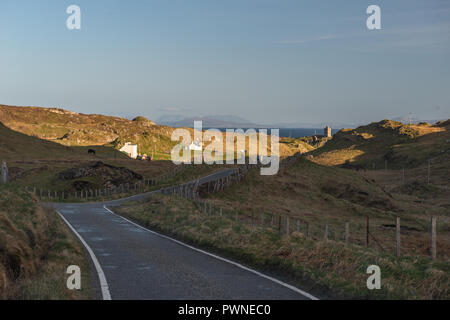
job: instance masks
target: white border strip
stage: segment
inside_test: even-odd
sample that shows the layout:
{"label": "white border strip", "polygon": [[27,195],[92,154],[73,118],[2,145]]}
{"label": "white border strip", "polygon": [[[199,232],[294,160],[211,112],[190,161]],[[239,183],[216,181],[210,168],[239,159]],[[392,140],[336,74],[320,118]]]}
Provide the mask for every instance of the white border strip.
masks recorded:
{"label": "white border strip", "polygon": [[77,236],[89,253],[98,274],[102,296],[103,300],[112,300],[111,297],[108,284],[104,273],[100,265],[100,264],[91,248],[89,246],[85,241],[80,235],[64,217],[58,210],[57,212],[63,220],[68,226],[75,235]]}
{"label": "white border strip", "polygon": [[103,207],[112,214],[123,219],[124,220],[142,229],[158,236],[172,241],[178,244],[207,255],[217,259],[228,263],[264,278],[276,283],[287,288],[296,292],[312,300],[319,300],[318,298],[304,291],[286,283],[274,278],[257,271],[249,268],[243,265],[227,259],[208,252],[194,247],[172,238],[148,229],[137,224],[130,220],[115,213],[104,205]]}

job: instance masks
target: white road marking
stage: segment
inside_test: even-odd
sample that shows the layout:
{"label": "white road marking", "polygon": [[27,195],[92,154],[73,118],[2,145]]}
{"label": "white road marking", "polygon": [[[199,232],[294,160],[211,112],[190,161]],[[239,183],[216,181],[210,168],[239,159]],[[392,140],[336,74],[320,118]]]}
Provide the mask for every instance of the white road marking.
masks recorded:
{"label": "white road marking", "polygon": [[143,227],[136,223],[130,220],[115,213],[104,205],[104,209],[108,211],[112,214],[146,231],[156,235],[163,238],[170,240],[178,244],[207,255],[217,259],[228,263],[269,280],[287,288],[300,294],[312,300],[319,300],[318,298],[300,289],[279,280],[247,267],[243,265],[227,259],[208,252],[194,247],[180,241]]}
{"label": "white road marking", "polygon": [[63,220],[68,226],[71,230],[79,239],[85,247],[89,253],[98,274],[100,285],[103,300],[111,300],[111,297],[108,284],[104,273],[99,262],[96,257],[94,253],[87,243],[85,241],[80,235],[64,217],[58,210],[57,212]]}

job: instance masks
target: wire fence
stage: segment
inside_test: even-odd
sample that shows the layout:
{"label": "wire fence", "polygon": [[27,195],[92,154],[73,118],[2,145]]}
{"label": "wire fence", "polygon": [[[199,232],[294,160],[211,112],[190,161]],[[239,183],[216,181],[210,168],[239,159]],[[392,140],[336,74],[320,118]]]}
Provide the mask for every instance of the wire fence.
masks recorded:
{"label": "wire fence", "polygon": [[68,191],[60,190],[53,190],[36,187],[25,187],[25,190],[34,194],[39,200],[58,201],[72,200],[76,201],[81,200],[92,200],[111,197],[115,195],[136,194],[154,190],[154,187],[161,185],[178,175],[183,170],[183,166],[177,166],[172,170],[162,175],[152,179],[145,179],[138,181],[123,183],[109,187],[99,188],[89,188],[81,190]]}
{"label": "wire fence", "polygon": [[[62,191],[52,191],[35,188],[28,190],[41,199],[46,199],[50,201],[70,199],[92,199],[111,196],[115,194],[140,193],[150,190],[164,194],[175,195],[194,201],[204,214],[213,215],[219,215],[258,228],[271,228],[281,235],[290,236],[295,232],[316,241],[336,241],[341,242],[345,245],[355,245],[364,246],[395,255],[428,256],[434,259],[449,259],[450,253],[450,218],[446,216],[432,216],[414,219],[406,217],[401,218],[391,215],[384,217],[349,217],[345,219],[336,217],[325,220],[319,216],[312,217],[307,215],[303,217],[272,213],[262,210],[247,212],[217,206],[214,202],[202,200],[207,194],[219,192],[234,184],[238,183],[244,179],[252,169],[261,167],[260,163],[255,165],[242,165],[229,171],[228,175],[222,175],[206,180],[197,180],[156,190],[153,188],[174,177],[181,172],[183,166],[177,166],[174,170],[155,179],[147,179],[139,182],[123,184],[110,188],[76,191],[69,193]],[[285,159],[280,163],[281,167],[289,166],[297,161],[301,155],[297,154]]]}
{"label": "wire fence", "polygon": [[328,221],[314,220],[302,217],[271,213],[258,210],[247,212],[219,206],[212,201],[202,200],[194,200],[200,212],[208,216],[221,216],[252,227],[262,229],[269,228],[283,236],[291,236],[295,234],[317,241],[335,241],[347,245],[355,245],[368,247],[379,251],[397,256],[427,256],[433,259],[448,260],[450,256],[450,222],[448,218],[443,216],[431,216],[426,220],[412,220],[407,218],[403,219],[399,217],[376,218],[362,217],[345,220],[337,218]]}

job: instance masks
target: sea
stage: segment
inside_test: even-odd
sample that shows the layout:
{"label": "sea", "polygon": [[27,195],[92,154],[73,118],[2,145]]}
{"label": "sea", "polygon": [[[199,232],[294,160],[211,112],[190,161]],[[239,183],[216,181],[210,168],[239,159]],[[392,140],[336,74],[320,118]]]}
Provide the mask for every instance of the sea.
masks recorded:
{"label": "sea", "polygon": [[[282,137],[301,138],[301,137],[317,135],[323,135],[325,129],[321,128],[316,128],[318,129],[310,128],[280,128],[279,131],[279,136]],[[333,135],[340,130],[338,129],[332,129],[332,135]],[[224,132],[227,130],[224,128],[215,128]],[[243,128],[244,131],[248,129],[249,128]],[[268,129],[268,133],[270,133],[270,129]]]}

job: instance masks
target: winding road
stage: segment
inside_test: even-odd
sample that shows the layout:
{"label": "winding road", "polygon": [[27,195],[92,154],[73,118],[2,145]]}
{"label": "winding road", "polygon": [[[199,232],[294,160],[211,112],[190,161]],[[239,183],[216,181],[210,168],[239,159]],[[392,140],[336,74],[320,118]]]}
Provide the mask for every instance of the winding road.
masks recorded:
{"label": "winding road", "polygon": [[[181,242],[142,227],[114,213],[114,207],[126,201],[143,198],[152,193],[146,193],[124,199],[100,203],[69,204],[55,203],[51,204],[60,214],[64,220],[79,238],[89,253],[99,281],[99,295],[106,300],[112,299],[191,300],[211,299],[216,300],[260,300],[283,299],[296,300],[315,299],[315,297],[297,288],[235,262],[190,246]],[[219,176],[230,174],[232,170],[225,170],[203,178],[200,182],[206,182]]]}

